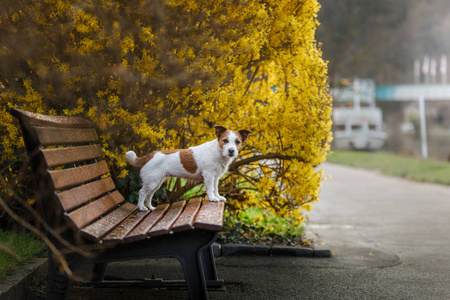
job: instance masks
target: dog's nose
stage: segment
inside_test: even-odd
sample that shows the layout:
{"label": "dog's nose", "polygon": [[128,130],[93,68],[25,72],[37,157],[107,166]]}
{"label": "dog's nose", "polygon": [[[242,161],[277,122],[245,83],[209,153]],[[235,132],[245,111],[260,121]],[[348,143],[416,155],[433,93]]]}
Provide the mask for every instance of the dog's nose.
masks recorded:
{"label": "dog's nose", "polygon": [[232,156],[234,155],[235,151],[234,149],[229,149],[228,152],[229,150],[229,155]]}

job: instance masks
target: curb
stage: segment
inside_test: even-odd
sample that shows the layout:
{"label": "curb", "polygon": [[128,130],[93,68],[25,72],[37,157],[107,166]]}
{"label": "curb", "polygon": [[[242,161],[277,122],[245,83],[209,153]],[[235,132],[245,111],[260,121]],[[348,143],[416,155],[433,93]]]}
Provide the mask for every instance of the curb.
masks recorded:
{"label": "curb", "polygon": [[332,253],[328,246],[324,243],[320,243],[316,235],[307,227],[305,234],[305,239],[310,240],[314,246],[312,248],[302,247],[276,246],[253,245],[235,244],[223,244],[213,243],[213,252],[216,257],[222,256],[241,255],[271,256],[282,256],[305,257],[330,258]]}
{"label": "curb", "polygon": [[243,255],[266,256],[282,256],[303,257],[307,257],[328,258],[332,256],[331,250],[325,246],[316,246],[312,248],[300,247],[278,246],[258,246],[238,244],[227,244],[221,245],[214,242],[213,247],[214,256],[218,257],[222,256]]}
{"label": "curb", "polygon": [[27,289],[25,288],[33,283],[33,279],[46,276],[47,272],[48,262],[47,258],[35,258],[31,263],[20,267],[18,270],[14,271],[11,275],[0,281],[0,300],[12,300],[25,299]]}

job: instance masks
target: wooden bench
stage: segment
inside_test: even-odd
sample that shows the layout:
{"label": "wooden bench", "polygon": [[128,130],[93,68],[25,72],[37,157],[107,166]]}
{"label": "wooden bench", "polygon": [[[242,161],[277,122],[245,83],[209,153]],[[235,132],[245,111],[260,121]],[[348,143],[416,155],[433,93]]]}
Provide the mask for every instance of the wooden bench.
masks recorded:
{"label": "wooden bench", "polygon": [[[95,258],[90,258],[94,264],[92,284],[108,285],[105,279],[106,263],[116,261],[168,257],[176,258],[181,262],[190,299],[207,299],[207,286],[221,286],[224,282],[218,279],[212,249],[212,245],[222,228],[224,203],[195,199],[159,205],[154,211],[140,212],[135,205],[124,201],[123,196],[116,190],[106,162],[102,160],[103,154],[93,122],[78,117],[50,116],[12,109],[11,114],[19,120],[37,189],[37,208],[43,220],[67,241],[82,248],[98,248]],[[50,252],[49,261],[47,299],[67,299],[72,283],[68,276],[61,270]],[[64,256],[72,270],[87,258],[81,255],[73,252]],[[48,234],[52,242],[63,252],[67,247],[52,235]],[[164,286],[164,280],[158,283]]]}

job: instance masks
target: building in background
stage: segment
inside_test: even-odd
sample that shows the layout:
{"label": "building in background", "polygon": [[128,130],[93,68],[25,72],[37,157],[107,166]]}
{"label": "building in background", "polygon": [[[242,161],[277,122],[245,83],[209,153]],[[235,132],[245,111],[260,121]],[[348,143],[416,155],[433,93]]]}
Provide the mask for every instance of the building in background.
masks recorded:
{"label": "building in background", "polygon": [[334,144],[337,149],[372,150],[379,150],[384,146],[387,136],[383,129],[383,123],[382,110],[375,105],[375,84],[373,80],[367,79],[355,79],[351,82],[347,80],[341,81],[342,85],[331,90],[334,101],[333,118]]}

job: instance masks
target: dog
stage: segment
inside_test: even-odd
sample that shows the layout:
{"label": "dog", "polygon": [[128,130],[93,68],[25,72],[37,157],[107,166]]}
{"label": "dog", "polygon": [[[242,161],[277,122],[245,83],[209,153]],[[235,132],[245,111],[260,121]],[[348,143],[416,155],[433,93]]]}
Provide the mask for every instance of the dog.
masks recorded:
{"label": "dog", "polygon": [[218,186],[220,178],[224,175],[232,161],[236,158],[243,144],[251,132],[250,130],[242,130],[236,131],[228,130],[224,127],[219,125],[214,126],[216,137],[218,138],[203,144],[184,149],[155,151],[141,157],[137,157],[135,152],[131,151],[126,152],[125,156],[130,165],[141,168],[140,173],[143,185],[139,192],[138,209],[141,211],[153,210],[154,208],[151,203],[153,195],[159,188],[166,177],[179,177],[193,181],[203,181],[206,189],[206,193],[210,201],[216,202],[221,201],[226,201],[226,198],[219,195]]}

